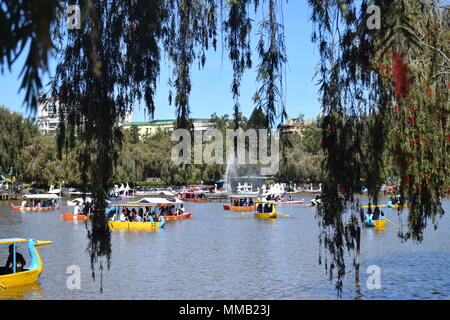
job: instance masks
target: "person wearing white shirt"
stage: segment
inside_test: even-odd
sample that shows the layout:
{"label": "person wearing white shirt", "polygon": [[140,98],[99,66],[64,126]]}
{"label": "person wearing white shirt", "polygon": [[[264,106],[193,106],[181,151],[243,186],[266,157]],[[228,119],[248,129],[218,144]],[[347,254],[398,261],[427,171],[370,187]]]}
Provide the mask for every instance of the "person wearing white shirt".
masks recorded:
{"label": "person wearing white shirt", "polygon": [[79,213],[80,207],[78,201],[74,209],[74,215],[78,215]]}
{"label": "person wearing white shirt", "polygon": [[124,222],[126,221],[126,217],[124,211],[126,209],[123,209],[119,217],[120,222]]}

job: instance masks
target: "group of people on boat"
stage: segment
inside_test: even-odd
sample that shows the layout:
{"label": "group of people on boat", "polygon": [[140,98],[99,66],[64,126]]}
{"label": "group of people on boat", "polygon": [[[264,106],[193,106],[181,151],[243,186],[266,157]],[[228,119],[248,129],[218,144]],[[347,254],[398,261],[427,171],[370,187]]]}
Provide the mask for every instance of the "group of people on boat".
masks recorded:
{"label": "group of people on boat", "polygon": [[39,207],[44,208],[49,207],[53,207],[57,205],[57,203],[55,199],[50,199],[46,200],[43,200],[42,202],[39,200],[34,201],[34,203],[30,203],[26,200],[24,200],[21,202],[21,206],[22,208],[33,207]]}
{"label": "group of people on boat", "polygon": [[177,210],[174,205],[171,206],[161,206],[159,209],[156,205],[151,211],[151,207],[148,206],[144,208],[134,208],[130,209],[126,207],[122,208],[121,213],[117,217],[117,209],[110,212],[110,221],[131,222],[160,222],[162,221],[161,217],[168,216],[173,216],[185,214],[185,210],[183,204]]}
{"label": "group of people on boat", "polygon": [[361,221],[369,221],[384,220],[385,218],[383,211],[381,211],[379,207],[375,207],[373,211],[372,208],[369,204],[369,207],[367,213],[366,212],[365,214],[363,209],[360,209],[360,215]]}
{"label": "group of people on boat", "polygon": [[234,199],[233,202],[233,206],[236,207],[244,207],[253,206],[254,204],[253,199],[249,198],[251,199],[244,198],[240,198],[238,199]]}
{"label": "group of people on boat", "polygon": [[202,200],[207,198],[206,197],[204,193],[200,192],[188,191],[190,192],[187,192],[183,193],[181,198],[185,200],[193,200],[198,199]]}
{"label": "group of people on boat", "polygon": [[76,202],[76,205],[75,205],[73,214],[76,215],[80,214],[84,215],[88,215],[92,212],[93,208],[92,202],[90,201],[85,200],[84,202],[84,206],[82,210],[79,202]]}
{"label": "group of people on boat", "polygon": [[269,213],[273,212],[273,204],[271,203],[259,203],[256,209],[258,213]]}
{"label": "group of people on boat", "polygon": [[289,195],[287,199],[282,195],[268,195],[266,198],[267,201],[283,202],[286,201],[294,201],[294,200],[292,196],[293,195]]}

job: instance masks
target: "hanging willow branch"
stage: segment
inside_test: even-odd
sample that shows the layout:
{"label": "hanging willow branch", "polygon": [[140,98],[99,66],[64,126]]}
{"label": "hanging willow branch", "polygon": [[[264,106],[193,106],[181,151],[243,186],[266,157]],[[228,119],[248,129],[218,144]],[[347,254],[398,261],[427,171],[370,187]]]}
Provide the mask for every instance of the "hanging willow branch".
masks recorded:
{"label": "hanging willow branch", "polygon": [[[423,231],[429,219],[436,223],[436,217],[443,214],[441,200],[449,188],[448,168],[449,150],[448,125],[449,116],[448,83],[448,61],[444,58],[448,48],[448,17],[438,1],[361,1],[341,0],[331,1],[309,0],[313,12],[311,18],[316,27],[312,38],[319,46],[321,58],[319,72],[324,118],[322,125],[323,133],[322,145],[325,154],[324,169],[324,205],[317,213],[321,230],[320,242],[326,253],[325,266],[340,295],[342,288],[342,280],[345,275],[344,250],[353,251],[356,239],[351,226],[345,228],[344,221],[354,221],[358,218],[356,194],[361,190],[363,180],[368,184],[370,201],[376,204],[381,185],[386,177],[387,158],[392,157],[398,174],[401,178],[400,193],[409,199],[408,230],[399,234],[404,239],[422,240]],[[377,5],[382,15],[382,29],[369,29],[367,21],[369,17],[367,7],[372,4]]]}

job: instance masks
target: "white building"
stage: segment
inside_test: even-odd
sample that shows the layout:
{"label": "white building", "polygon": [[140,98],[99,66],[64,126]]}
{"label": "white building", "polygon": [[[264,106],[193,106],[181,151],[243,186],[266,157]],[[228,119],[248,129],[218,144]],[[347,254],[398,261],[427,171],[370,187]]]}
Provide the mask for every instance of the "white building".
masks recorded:
{"label": "white building", "polygon": [[[55,135],[59,124],[60,107],[58,99],[53,97],[47,98],[45,94],[41,94],[39,99],[38,110],[37,124],[39,130],[42,135]],[[131,111],[126,114],[125,118],[118,122],[121,127],[124,123],[133,122],[133,112]]]}
{"label": "white building", "polygon": [[55,134],[59,123],[59,100],[52,98],[46,98],[45,94],[41,94],[39,99],[38,112],[37,122],[38,128],[41,134],[46,135],[50,135]]}

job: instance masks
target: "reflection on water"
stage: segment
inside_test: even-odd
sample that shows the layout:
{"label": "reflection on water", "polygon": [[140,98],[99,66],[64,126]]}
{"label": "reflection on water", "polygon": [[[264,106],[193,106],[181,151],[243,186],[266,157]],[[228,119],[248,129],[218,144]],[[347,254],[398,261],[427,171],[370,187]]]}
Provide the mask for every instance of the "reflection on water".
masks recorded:
{"label": "reflection on water", "polygon": [[[112,232],[112,254],[111,269],[103,274],[103,294],[99,293],[99,272],[95,283],[92,279],[87,246],[87,229],[84,221],[65,221],[59,217],[66,208],[53,212],[12,212],[8,203],[0,202],[0,238],[19,237],[55,241],[52,245],[38,248],[45,266],[38,283],[26,288],[11,288],[6,291],[0,290],[0,299],[254,299],[336,299],[337,295],[333,285],[328,280],[324,267],[318,264],[319,252],[319,231],[314,209],[296,205],[278,207],[279,212],[292,216],[269,221],[256,219],[253,215],[243,215],[238,212],[223,211],[222,203],[185,203],[186,209],[194,211],[192,219],[168,222],[163,230],[156,232],[130,232],[119,230]],[[399,227],[388,224],[384,230],[369,228],[362,229],[360,284],[355,286],[352,261],[349,255],[343,295],[343,299],[448,299],[450,295],[450,248],[449,217],[444,215],[436,231],[431,227],[426,230],[424,241],[420,246],[412,242],[402,243],[398,237]],[[381,267],[381,290],[368,290],[366,284],[369,275],[365,271],[371,264]],[[70,290],[66,285],[69,277],[68,270],[69,266],[80,266],[81,290]],[[386,215],[399,226],[399,217],[396,211],[386,210]],[[445,210],[450,211],[450,201],[445,200]],[[300,195],[309,204],[308,195]]]}

